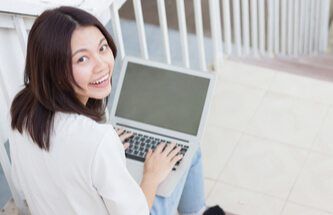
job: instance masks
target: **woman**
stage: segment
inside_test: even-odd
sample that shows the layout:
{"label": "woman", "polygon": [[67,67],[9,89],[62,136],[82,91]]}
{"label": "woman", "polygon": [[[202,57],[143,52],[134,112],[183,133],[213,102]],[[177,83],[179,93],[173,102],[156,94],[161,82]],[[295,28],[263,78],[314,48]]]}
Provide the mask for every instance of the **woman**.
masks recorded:
{"label": "woman", "polygon": [[[178,153],[180,149],[173,144],[166,145],[161,142],[154,152],[150,150],[147,154],[142,182],[139,186],[132,178],[126,169],[123,145],[120,139],[125,140],[129,135],[115,132],[111,125],[102,123],[108,96],[111,91],[111,79],[116,53],[116,47],[109,33],[97,19],[88,13],[72,7],[62,7],[43,12],[37,19],[29,32],[24,82],[24,87],[14,98],[11,108],[11,123],[12,131],[10,135],[13,172],[17,186],[21,188],[32,214],[99,214],[130,214],[171,214],[175,212],[179,201],[179,213],[202,213],[205,209],[203,193],[200,151],[195,157],[191,168],[170,198],[155,197],[157,187],[167,176],[176,162],[183,158]],[[189,193],[190,189],[197,194],[198,198]]]}

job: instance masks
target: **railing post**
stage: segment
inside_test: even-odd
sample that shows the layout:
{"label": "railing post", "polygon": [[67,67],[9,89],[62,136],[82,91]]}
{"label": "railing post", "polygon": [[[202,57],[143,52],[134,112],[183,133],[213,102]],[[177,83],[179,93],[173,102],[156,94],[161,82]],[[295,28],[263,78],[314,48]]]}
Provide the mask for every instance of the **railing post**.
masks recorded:
{"label": "railing post", "polygon": [[219,71],[220,67],[220,63],[223,59],[223,55],[222,44],[220,16],[220,11],[219,0],[209,0],[210,21],[211,25],[212,37],[213,41],[214,55],[214,67],[216,71]]}
{"label": "railing post", "polygon": [[293,6],[294,1],[290,1],[288,0],[288,29],[287,33],[288,37],[287,44],[288,49],[287,50],[289,57],[292,53],[292,49],[293,35]]}
{"label": "railing post", "polygon": [[159,21],[161,29],[163,36],[163,43],[165,52],[166,62],[169,64],[171,64],[171,58],[169,42],[168,30],[167,23],[165,7],[165,3],[164,0],[157,0],[158,12],[159,17]]}
{"label": "railing post", "polygon": [[233,0],[233,6],[232,4],[233,10],[233,17],[234,23],[233,27],[234,29],[234,33],[236,49],[236,55],[239,56],[243,53],[242,52],[241,45],[242,47],[241,40],[241,29],[240,12],[240,4],[239,0]]}
{"label": "railing post", "polygon": [[316,0],[310,0],[311,5],[310,10],[310,25],[309,34],[310,32],[309,41],[309,54],[312,55],[313,53],[314,34],[315,30],[315,1],[318,1]]}
{"label": "railing post", "polygon": [[257,0],[252,0],[250,1],[251,13],[251,18],[252,16],[251,23],[251,37],[252,46],[254,54],[255,55],[259,54],[258,53],[258,28],[257,24],[258,20],[257,15],[258,15],[257,10]]}
{"label": "railing post", "polygon": [[305,22],[305,1],[303,0],[304,1],[300,1],[300,10],[299,31],[298,47],[298,51],[300,55],[303,55],[304,53],[304,49],[303,42],[304,44]]}
{"label": "railing post", "polygon": [[111,22],[117,45],[117,47],[120,53],[121,58],[122,60],[125,56],[125,52],[123,39],[120,22],[118,11],[118,9],[115,4],[116,3],[112,3],[110,8]]}
{"label": "railing post", "polygon": [[320,32],[320,41],[319,48],[320,52],[324,52],[327,47],[328,39],[329,20],[330,0],[322,0],[321,9],[322,19],[321,17],[322,23],[322,24]]}
{"label": "railing post", "polygon": [[274,0],[274,48],[275,54],[279,54],[280,52],[280,24],[279,26],[280,20],[280,14],[279,16],[280,8],[280,3],[279,5],[280,0]]}
{"label": "railing post", "polygon": [[319,50],[319,44],[320,36],[319,38],[321,25],[322,23],[320,18],[321,16],[320,14],[321,10],[321,6],[322,0],[315,2],[316,6],[315,7],[315,28],[314,45],[314,54],[318,54]]}
{"label": "railing post", "polygon": [[135,17],[137,25],[139,41],[140,44],[141,54],[144,59],[149,59],[147,45],[146,37],[145,33],[143,17],[142,11],[141,0],[133,0],[133,4],[134,8]]}
{"label": "railing post", "polygon": [[294,43],[293,52],[294,56],[298,56],[298,49],[299,33],[299,0],[294,0],[294,28],[293,26],[294,32],[294,37],[293,39]]}
{"label": "railing post", "polygon": [[310,18],[311,12],[310,14],[311,6],[311,0],[304,0],[305,6],[305,12],[304,16],[305,20],[304,29],[304,39],[303,50],[304,54],[309,54],[310,52],[309,47],[310,31],[309,33],[310,28],[311,16]]}
{"label": "railing post", "polygon": [[26,27],[24,21],[22,17],[19,17],[15,15],[14,14],[13,19],[15,28],[18,35],[19,40],[20,44],[23,54],[24,58],[26,56],[27,46],[28,35],[26,29]]}
{"label": "railing post", "polygon": [[230,6],[230,0],[222,0],[223,16],[224,34],[224,40],[225,50],[227,54],[231,54],[232,52],[231,35],[231,23]]}
{"label": "railing post", "polygon": [[188,44],[187,33],[186,20],[185,13],[184,0],[176,0],[177,6],[178,22],[179,26],[181,43],[183,60],[184,66],[188,68],[190,67],[189,57]]}
{"label": "railing post", "polygon": [[194,4],[195,22],[196,32],[198,48],[199,52],[200,64],[200,68],[205,71],[207,70],[206,62],[205,58],[204,39],[203,29],[202,16],[201,0],[194,0]]}
{"label": "railing post", "polygon": [[268,52],[270,56],[273,54],[274,38],[274,0],[268,0],[267,4],[268,10],[268,30],[267,34],[268,42]]}
{"label": "railing post", "polygon": [[[243,40],[244,54],[247,55],[249,54],[249,0],[242,0],[242,30]],[[253,16],[252,17],[253,19]]]}
{"label": "railing post", "polygon": [[[265,24],[265,0],[259,0],[259,23],[259,47],[261,55],[264,55],[265,53],[265,43],[266,39]],[[252,36],[253,40],[253,46],[256,46],[257,44],[257,37],[256,32],[253,32]],[[256,18],[254,15],[253,21],[253,25],[252,25],[254,29],[252,30],[256,31],[257,30],[256,28],[257,24],[256,22]],[[256,1],[258,0],[252,0],[253,4],[253,8],[252,11],[256,11]],[[256,54],[256,47],[254,47],[254,50]]]}
{"label": "railing post", "polygon": [[287,24],[287,18],[288,12],[287,3],[286,1],[288,0],[281,0],[281,49],[282,55],[286,55],[287,53],[286,49],[287,43],[286,44],[287,33],[287,29],[288,25]]}

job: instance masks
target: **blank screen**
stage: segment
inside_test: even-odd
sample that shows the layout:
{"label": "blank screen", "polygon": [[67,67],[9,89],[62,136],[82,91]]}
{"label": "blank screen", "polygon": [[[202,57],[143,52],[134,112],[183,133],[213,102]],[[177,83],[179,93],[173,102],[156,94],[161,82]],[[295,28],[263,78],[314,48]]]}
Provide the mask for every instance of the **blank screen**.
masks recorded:
{"label": "blank screen", "polygon": [[129,62],[127,66],[127,70],[123,82],[116,111],[116,116],[144,123],[193,135],[197,134],[204,105],[209,85],[209,79],[153,67]]}

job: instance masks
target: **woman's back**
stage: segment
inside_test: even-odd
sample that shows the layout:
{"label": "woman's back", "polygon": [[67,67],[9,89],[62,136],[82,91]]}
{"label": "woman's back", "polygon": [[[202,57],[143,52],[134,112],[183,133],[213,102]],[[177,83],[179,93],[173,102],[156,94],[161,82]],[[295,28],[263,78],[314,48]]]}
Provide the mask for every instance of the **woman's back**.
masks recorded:
{"label": "woman's back", "polygon": [[[132,198],[140,203],[133,207],[145,214],[148,209],[143,195],[139,187],[134,181],[128,173],[125,167],[125,159],[122,146],[118,137],[111,125],[103,124],[99,124],[87,117],[76,114],[66,114],[57,112],[54,119],[54,124],[50,138],[50,151],[40,149],[24,131],[23,135],[16,131],[13,131],[10,138],[11,144],[11,153],[13,164],[13,171],[26,198],[31,211],[34,214],[108,214],[108,210],[116,214],[127,211],[125,206],[122,202],[128,202],[123,199],[132,196],[128,201]],[[123,192],[128,193],[122,197]]]}

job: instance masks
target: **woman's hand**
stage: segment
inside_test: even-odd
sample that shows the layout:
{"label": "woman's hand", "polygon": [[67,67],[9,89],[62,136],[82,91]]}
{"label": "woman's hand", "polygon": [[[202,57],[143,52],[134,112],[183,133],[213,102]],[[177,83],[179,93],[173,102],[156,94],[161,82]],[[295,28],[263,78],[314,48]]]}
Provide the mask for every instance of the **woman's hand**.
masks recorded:
{"label": "woman's hand", "polygon": [[171,171],[172,169],[178,161],[182,159],[183,155],[179,154],[181,148],[177,147],[175,143],[166,144],[164,143],[160,143],[153,152],[150,148],[147,154],[145,159],[143,180],[146,180],[153,184],[158,185],[166,178]]}
{"label": "woman's hand", "polygon": [[130,144],[127,142],[125,142],[126,140],[132,136],[133,136],[133,133],[131,132],[125,132],[125,130],[121,128],[122,129],[118,128],[117,127],[116,131],[120,139],[123,144],[125,151],[128,148]]}

